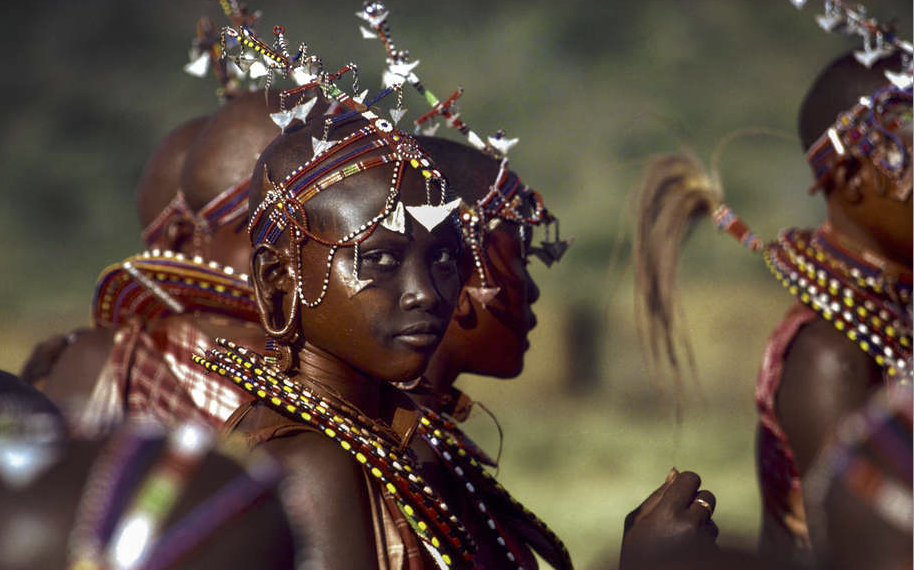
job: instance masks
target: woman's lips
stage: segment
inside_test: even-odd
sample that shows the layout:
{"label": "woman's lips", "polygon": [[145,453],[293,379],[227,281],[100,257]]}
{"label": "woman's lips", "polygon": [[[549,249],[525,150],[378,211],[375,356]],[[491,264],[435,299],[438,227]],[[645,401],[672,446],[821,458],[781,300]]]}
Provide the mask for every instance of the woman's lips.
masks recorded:
{"label": "woman's lips", "polygon": [[395,335],[396,340],[415,348],[425,349],[436,347],[439,343],[443,334],[443,328],[431,323],[420,323],[405,328]]}

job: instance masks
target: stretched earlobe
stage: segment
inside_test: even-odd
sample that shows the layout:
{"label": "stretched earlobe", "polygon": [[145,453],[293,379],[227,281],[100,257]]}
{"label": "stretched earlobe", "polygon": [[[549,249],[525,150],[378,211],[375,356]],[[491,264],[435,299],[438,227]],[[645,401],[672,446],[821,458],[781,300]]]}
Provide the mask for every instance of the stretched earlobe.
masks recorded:
{"label": "stretched earlobe", "polygon": [[298,304],[298,288],[292,264],[294,260],[287,249],[281,249],[265,242],[254,247],[251,259],[250,276],[258,309],[263,327],[267,334],[278,339],[290,341],[295,334],[297,325],[296,319]]}

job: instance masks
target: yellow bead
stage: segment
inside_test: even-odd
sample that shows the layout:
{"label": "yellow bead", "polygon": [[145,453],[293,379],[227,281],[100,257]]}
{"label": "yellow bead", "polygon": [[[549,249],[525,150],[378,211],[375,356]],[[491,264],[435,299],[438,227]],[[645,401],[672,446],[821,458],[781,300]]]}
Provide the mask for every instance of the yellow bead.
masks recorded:
{"label": "yellow bead", "polygon": [[334,430],[328,427],[324,429],[325,434],[332,438],[335,437],[336,434]]}
{"label": "yellow bead", "polygon": [[359,451],[356,455],[357,460],[361,463],[363,463],[363,464],[367,462],[367,459],[365,455],[360,452]]}

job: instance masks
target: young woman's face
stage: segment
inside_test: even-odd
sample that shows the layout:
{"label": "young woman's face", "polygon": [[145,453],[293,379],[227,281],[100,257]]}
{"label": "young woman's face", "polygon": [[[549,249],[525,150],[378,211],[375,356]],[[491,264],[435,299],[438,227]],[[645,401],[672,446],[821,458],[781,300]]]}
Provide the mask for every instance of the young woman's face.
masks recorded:
{"label": "young woman's face", "polygon": [[[529,247],[531,230],[522,233],[519,224],[503,221],[486,235],[484,252],[490,287],[500,287],[498,294],[484,306],[468,294],[470,317],[455,316],[448,329],[442,350],[447,351],[463,371],[505,378],[517,376],[523,369],[524,355],[529,345],[527,334],[537,324],[531,305],[539,298],[539,290],[528,271],[525,253]],[[481,286],[479,275],[474,270],[464,287],[469,288]]]}
{"label": "young woman's face", "polygon": [[[359,279],[371,282],[355,295],[343,280],[353,276],[353,247],[341,248],[334,257],[326,298],[315,308],[301,307],[300,318],[305,339],[366,374],[390,381],[410,380],[422,373],[443,336],[453,310],[461,284],[456,264],[460,241],[457,226],[446,220],[430,231],[407,215],[405,235],[380,226],[359,245]],[[388,169],[377,169],[387,174],[368,172],[353,178],[352,187],[333,189],[338,199],[355,190],[367,198],[354,203],[350,198],[345,204],[336,199],[330,215],[322,224],[338,237],[359,226],[378,212],[386,194],[389,175]],[[312,300],[319,295],[327,264],[328,247],[309,240],[301,250],[303,286],[306,300]],[[408,171],[401,188],[401,197],[407,206],[425,203],[425,187],[416,174]],[[372,181],[371,190],[366,190],[367,182]]]}

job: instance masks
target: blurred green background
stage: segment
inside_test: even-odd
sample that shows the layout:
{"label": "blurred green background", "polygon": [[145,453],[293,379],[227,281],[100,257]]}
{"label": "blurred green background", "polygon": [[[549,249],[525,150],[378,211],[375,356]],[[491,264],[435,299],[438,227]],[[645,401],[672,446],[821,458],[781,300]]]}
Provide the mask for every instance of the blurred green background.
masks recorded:
{"label": "blurred green background", "polygon": [[[764,271],[761,260],[704,224],[693,233],[680,267],[685,316],[696,348],[698,379],[688,379],[677,422],[677,398],[668,381],[652,378],[644,364],[633,325],[632,278],[628,265],[631,219],[626,196],[649,155],[689,146],[706,160],[722,137],[745,127],[764,126],[794,136],[796,110],[805,88],[822,65],[859,42],[820,31],[813,20],[819,1],[798,12],[787,0],[519,1],[422,2],[389,0],[393,38],[422,62],[416,72],[442,98],[462,84],[461,115],[481,134],[501,128],[522,141],[511,151],[512,167],[542,193],[576,243],[558,266],[532,268],[543,290],[525,373],[511,382],[468,377],[459,384],[493,411],[505,433],[500,478],[565,539],[579,568],[615,563],[624,515],[661,482],[671,467],[697,470],[718,498],[717,516],[723,543],[751,545],[755,539],[759,506],[753,464],[754,380],[765,338],[791,300]],[[78,2],[21,2],[4,9],[2,100],[0,116],[0,368],[17,372],[33,343],[50,333],[88,324],[93,284],[101,268],[142,249],[132,196],[142,165],[160,139],[182,121],[216,109],[215,82],[182,73],[197,18],[205,14],[223,23],[216,1],[85,0]],[[728,145],[721,167],[730,205],[762,236],[771,239],[782,226],[817,224],[824,212],[820,198],[806,194],[811,179],[796,141],[748,136]],[[377,87],[384,55],[377,41],[361,40],[355,15],[360,0],[259,2],[261,33],[281,22],[292,44],[304,42],[330,67],[356,60],[363,87]],[[896,19],[903,37],[911,38],[911,2],[899,0],[866,3],[880,20]],[[468,427],[490,450],[498,446],[496,426],[478,407]],[[421,99],[407,97],[410,119],[425,111]]]}

